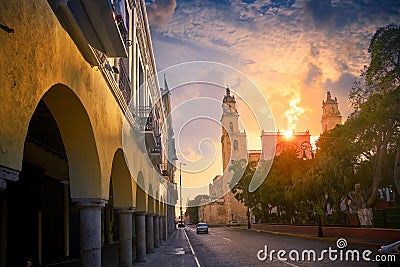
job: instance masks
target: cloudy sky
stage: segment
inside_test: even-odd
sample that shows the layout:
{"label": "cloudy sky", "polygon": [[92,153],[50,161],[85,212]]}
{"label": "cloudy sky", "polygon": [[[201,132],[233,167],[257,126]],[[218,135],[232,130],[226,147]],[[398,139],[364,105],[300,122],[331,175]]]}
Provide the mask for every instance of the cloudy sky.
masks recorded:
{"label": "cloudy sky", "polygon": [[[354,81],[360,78],[360,70],[369,63],[369,55],[367,51],[371,37],[379,27],[392,23],[400,23],[400,1],[392,0],[361,0],[357,1],[339,0],[225,0],[218,1],[206,0],[183,1],[174,0],[148,0],[146,6],[150,23],[154,53],[158,71],[174,65],[191,61],[211,61],[225,64],[241,72],[254,82],[264,96],[270,107],[274,118],[276,129],[302,131],[309,129],[312,136],[318,136],[321,131],[321,106],[328,90],[338,99],[340,110],[345,120],[351,111],[348,106],[348,93]],[[221,83],[232,85],[234,91],[243,84],[223,76]],[[250,141],[249,148],[258,149],[259,143]],[[223,96],[225,90],[218,90],[219,97]],[[257,135],[249,139],[260,139]]]}

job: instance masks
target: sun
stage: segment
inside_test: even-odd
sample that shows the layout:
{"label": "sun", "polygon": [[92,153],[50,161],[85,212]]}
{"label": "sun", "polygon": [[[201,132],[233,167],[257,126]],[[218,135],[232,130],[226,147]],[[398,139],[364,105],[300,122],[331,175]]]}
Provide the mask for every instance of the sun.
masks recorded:
{"label": "sun", "polygon": [[293,132],[289,130],[287,131],[285,131],[284,136],[288,139],[292,138],[293,134]]}

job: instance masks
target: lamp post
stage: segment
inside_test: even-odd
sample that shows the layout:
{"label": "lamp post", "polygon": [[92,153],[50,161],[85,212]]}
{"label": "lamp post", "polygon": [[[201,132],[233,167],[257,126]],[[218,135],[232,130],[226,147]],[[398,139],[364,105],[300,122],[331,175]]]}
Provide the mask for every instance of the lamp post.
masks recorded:
{"label": "lamp post", "polygon": [[180,181],[180,221],[181,225],[183,222],[183,218],[182,201],[182,175],[181,168],[182,170],[182,165],[186,166],[186,164],[184,163],[180,163],[180,179],[179,177]]}
{"label": "lamp post", "polygon": [[[318,203],[318,185],[315,172],[315,165],[314,160],[315,156],[311,143],[307,141],[303,141],[301,144],[301,148],[303,152],[302,156],[303,160],[306,160],[307,158],[306,152],[308,148],[311,155],[313,170],[313,175],[315,180],[315,184],[316,190],[315,189],[316,199],[316,203],[315,208],[317,207]],[[316,210],[316,217],[317,221],[318,237],[323,237],[322,222],[321,223],[320,213],[319,215],[317,208]]]}

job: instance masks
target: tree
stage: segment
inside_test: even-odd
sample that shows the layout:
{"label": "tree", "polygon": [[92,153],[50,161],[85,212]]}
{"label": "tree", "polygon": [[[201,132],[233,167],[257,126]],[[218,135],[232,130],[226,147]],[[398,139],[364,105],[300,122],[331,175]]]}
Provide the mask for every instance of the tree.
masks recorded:
{"label": "tree", "polygon": [[[230,166],[230,170],[234,172],[232,181],[235,186],[231,189],[236,199],[243,203],[248,209],[247,213],[248,221],[250,217],[249,210],[256,207],[258,202],[256,193],[249,193],[249,185],[254,175],[258,162],[256,161],[252,161],[246,164],[246,160],[239,160],[234,162],[232,166]],[[243,173],[243,168],[245,169]]]}
{"label": "tree", "polygon": [[[350,101],[355,110],[351,115],[347,123],[353,130],[353,137],[351,141],[358,145],[361,150],[359,159],[371,161],[372,167],[372,182],[371,193],[367,202],[367,207],[372,207],[375,202],[379,185],[382,180],[382,169],[385,156],[391,151],[395,150],[397,154],[400,154],[399,139],[400,113],[400,26],[391,24],[377,30],[371,41],[368,51],[371,55],[371,61],[369,66],[364,69],[362,75],[365,79],[365,84],[357,83],[354,85],[350,93]],[[396,156],[395,171],[395,184],[400,195],[400,172],[397,167],[400,165],[400,156]]]}
{"label": "tree", "polygon": [[[285,221],[291,222],[295,220],[295,213],[303,209],[309,210],[311,205],[311,195],[315,196],[309,185],[312,181],[306,175],[311,166],[309,162],[301,160],[297,156],[297,151],[292,150],[285,151],[279,156],[274,159],[272,166],[269,172],[260,171],[260,173],[267,174],[259,188],[253,192],[249,192],[249,184],[255,174],[258,162],[250,162],[246,165],[246,161],[235,161],[230,169],[234,172],[233,181],[237,184],[231,189],[236,198],[243,203],[257,215],[261,216],[263,220],[268,221],[272,208],[277,208],[277,219],[282,222]],[[258,167],[262,170],[270,166],[272,162],[266,161],[261,161]],[[303,181],[302,186],[292,186],[299,180]],[[293,203],[293,199],[298,200],[300,204]],[[302,197],[297,191],[302,193]]]}

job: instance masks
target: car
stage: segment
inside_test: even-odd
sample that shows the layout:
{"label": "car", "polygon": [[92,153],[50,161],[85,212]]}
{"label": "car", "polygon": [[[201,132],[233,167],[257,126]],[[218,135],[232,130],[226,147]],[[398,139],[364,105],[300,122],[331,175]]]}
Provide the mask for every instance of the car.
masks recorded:
{"label": "car", "polygon": [[229,227],[232,226],[240,226],[239,222],[237,220],[233,220],[229,222],[225,225]]}
{"label": "car", "polygon": [[200,222],[202,223],[198,223],[196,229],[197,234],[201,233],[205,233],[208,234],[208,227],[206,223],[204,222]]}
{"label": "car", "polygon": [[[381,247],[378,251],[378,253],[381,257],[382,261],[379,262],[379,266],[388,266],[386,267],[395,266],[399,266],[400,260],[400,241],[396,241],[396,242],[386,245],[382,246]],[[393,257],[394,258],[389,258],[389,257]]]}
{"label": "car", "polygon": [[183,222],[179,222],[178,224],[178,228],[185,227],[185,223]]}

